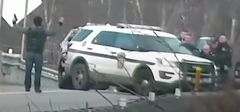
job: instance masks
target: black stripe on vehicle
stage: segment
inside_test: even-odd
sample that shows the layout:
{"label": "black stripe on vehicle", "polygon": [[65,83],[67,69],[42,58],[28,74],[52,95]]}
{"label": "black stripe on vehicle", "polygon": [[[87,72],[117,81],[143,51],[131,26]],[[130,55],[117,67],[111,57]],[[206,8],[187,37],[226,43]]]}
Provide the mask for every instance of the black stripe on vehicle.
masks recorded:
{"label": "black stripe on vehicle", "polygon": [[[116,56],[103,54],[90,52],[78,50],[73,49],[69,49],[70,52],[75,52],[88,55],[96,56],[106,58],[113,59],[117,59]],[[142,63],[150,65],[155,65],[155,63],[146,61],[144,61],[133,59],[126,58],[125,60],[129,62],[136,63]]]}

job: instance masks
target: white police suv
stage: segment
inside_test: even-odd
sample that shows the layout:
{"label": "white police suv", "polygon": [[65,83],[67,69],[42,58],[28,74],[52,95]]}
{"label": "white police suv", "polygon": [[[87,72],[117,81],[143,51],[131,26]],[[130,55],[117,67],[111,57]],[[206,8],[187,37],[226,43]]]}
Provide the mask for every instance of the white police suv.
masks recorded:
{"label": "white police suv", "polygon": [[120,84],[132,89],[136,92],[142,95],[146,95],[151,91],[171,91],[180,86],[181,84],[181,88],[189,88],[195,81],[195,68],[198,67],[202,68],[201,84],[204,86],[214,86],[216,73],[214,64],[211,61],[201,58],[192,55],[185,47],[181,46],[181,42],[172,34],[160,31],[160,27],[128,24],[117,24],[116,26],[87,23],[87,25],[82,27],[80,31],[75,36],[71,41],[71,45],[68,50],[67,56],[62,64],[63,64],[65,74],[64,78],[70,78],[74,88],[81,90],[90,90],[95,84],[101,85],[99,89],[107,89],[111,85],[116,85]]}

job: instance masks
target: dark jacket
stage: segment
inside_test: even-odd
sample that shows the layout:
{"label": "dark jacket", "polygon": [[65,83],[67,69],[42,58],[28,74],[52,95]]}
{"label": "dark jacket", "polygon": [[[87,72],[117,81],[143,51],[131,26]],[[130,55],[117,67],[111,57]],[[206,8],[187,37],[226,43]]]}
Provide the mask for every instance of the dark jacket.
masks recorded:
{"label": "dark jacket", "polygon": [[38,53],[42,54],[44,50],[46,40],[48,36],[54,36],[55,34],[55,32],[50,31],[43,27],[44,26],[39,26],[35,27],[35,26],[23,28],[21,27],[16,26],[13,28],[15,28],[22,33],[26,35],[26,48],[27,52],[31,52]]}
{"label": "dark jacket", "polygon": [[210,46],[211,51],[214,55],[215,53],[216,48],[214,48],[210,45]]}
{"label": "dark jacket", "polygon": [[211,51],[209,54],[205,54],[203,50],[202,49],[199,56],[206,59],[213,61],[214,61],[214,55]]}
{"label": "dark jacket", "polygon": [[214,62],[218,65],[222,66],[227,65],[229,67],[231,67],[231,63],[232,51],[231,47],[227,44],[229,43],[219,43],[215,50],[215,56],[216,62]]}
{"label": "dark jacket", "polygon": [[198,48],[192,44],[187,43],[183,43],[182,46],[183,46],[189,50],[193,55],[198,56],[200,55],[200,52]]}

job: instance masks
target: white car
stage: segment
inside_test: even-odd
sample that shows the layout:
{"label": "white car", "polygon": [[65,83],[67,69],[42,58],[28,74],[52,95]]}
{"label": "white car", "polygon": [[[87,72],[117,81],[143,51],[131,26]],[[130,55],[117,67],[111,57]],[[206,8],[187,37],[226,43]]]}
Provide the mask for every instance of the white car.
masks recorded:
{"label": "white car", "polygon": [[146,95],[151,91],[172,91],[179,87],[179,82],[181,82],[182,89],[188,88],[190,84],[194,83],[195,73],[195,68],[200,66],[203,70],[203,73],[201,77],[201,85],[214,86],[215,68],[214,64],[211,61],[201,58],[192,55],[185,47],[181,46],[181,43],[175,35],[160,31],[159,27],[127,24],[118,24],[117,26],[88,24],[88,25],[82,27],[81,31],[71,40],[71,45],[68,51],[66,61],[65,59],[63,65],[65,72],[65,77],[70,77],[74,88],[81,90],[88,90],[96,83],[104,85],[105,90],[110,85],[120,84],[132,89],[142,95]]}
{"label": "white car", "polygon": [[210,45],[212,41],[212,39],[215,37],[200,37],[197,44],[197,48],[199,49],[203,49],[203,46],[206,45]]}

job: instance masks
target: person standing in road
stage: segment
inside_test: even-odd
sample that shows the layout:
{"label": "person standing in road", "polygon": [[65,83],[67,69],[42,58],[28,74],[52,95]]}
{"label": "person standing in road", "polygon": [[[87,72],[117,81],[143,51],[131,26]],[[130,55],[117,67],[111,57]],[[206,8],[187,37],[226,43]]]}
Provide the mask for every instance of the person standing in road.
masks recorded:
{"label": "person standing in road", "polygon": [[[54,36],[55,34],[55,32],[48,30],[42,25],[42,21],[43,19],[39,16],[34,17],[33,21],[34,25],[30,27],[21,27],[16,24],[17,20],[16,16],[14,14],[13,24],[15,29],[21,33],[26,35],[26,57],[25,61],[26,61],[25,65],[26,69],[25,80],[25,88],[26,92],[29,92],[31,88],[31,76],[33,65],[34,64],[35,69],[34,88],[36,93],[40,93],[43,91],[40,89],[41,83],[41,75],[43,64],[43,54],[46,40],[48,36]],[[62,26],[63,22],[63,18],[60,18],[59,25]]]}

